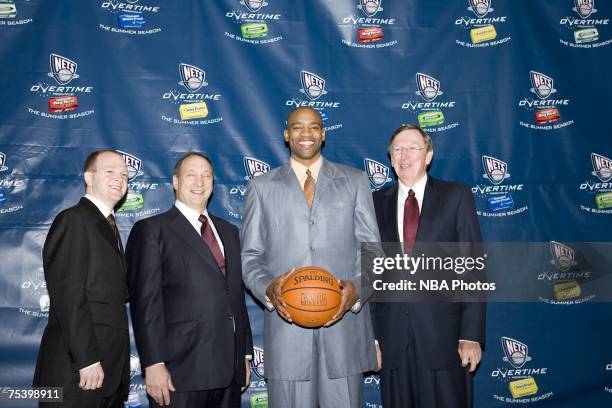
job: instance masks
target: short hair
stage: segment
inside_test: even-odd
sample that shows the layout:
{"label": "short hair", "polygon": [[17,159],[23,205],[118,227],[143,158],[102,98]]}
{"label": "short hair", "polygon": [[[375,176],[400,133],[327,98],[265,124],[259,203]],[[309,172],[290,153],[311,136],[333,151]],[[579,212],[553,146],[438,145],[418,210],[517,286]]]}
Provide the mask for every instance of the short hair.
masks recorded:
{"label": "short hair", "polygon": [[209,157],[202,153],[196,151],[192,151],[185,154],[181,157],[179,159],[176,163],[174,167],[174,175],[178,176],[179,174],[180,168],[183,162],[188,158],[192,156],[196,156],[201,158],[205,160],[209,163],[214,175],[214,167]]}
{"label": "short hair", "polygon": [[323,119],[320,111],[312,107],[308,106],[302,106],[296,108],[291,111],[290,112],[287,116],[285,128],[288,128],[289,124],[289,120],[292,115],[296,112],[302,110],[309,110],[313,112],[318,116],[321,123],[322,124],[323,123]]}
{"label": "short hair", "polygon": [[91,172],[96,171],[96,161],[99,156],[104,153],[113,153],[122,156],[122,154],[116,150],[110,149],[101,149],[92,152],[88,155],[84,162],[83,167],[83,172]]}
{"label": "short hair", "polygon": [[395,138],[398,134],[405,130],[415,130],[419,132],[426,146],[427,152],[432,151],[433,147],[432,141],[429,135],[421,128],[417,125],[413,124],[404,124],[396,129],[391,135],[388,142],[388,152],[390,156],[392,153],[391,149]]}

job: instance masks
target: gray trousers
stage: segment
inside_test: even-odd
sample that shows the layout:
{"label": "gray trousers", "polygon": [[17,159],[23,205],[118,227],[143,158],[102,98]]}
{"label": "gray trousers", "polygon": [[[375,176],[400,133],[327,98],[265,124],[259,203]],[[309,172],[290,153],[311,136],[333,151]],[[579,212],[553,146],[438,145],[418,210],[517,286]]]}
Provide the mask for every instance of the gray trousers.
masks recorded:
{"label": "gray trousers", "polygon": [[268,403],[270,408],[361,408],[362,402],[363,373],[346,377],[331,379],[328,374],[325,362],[325,356],[323,347],[319,347],[319,331],[314,329],[311,380],[307,381],[290,381],[267,379],[268,393]]}

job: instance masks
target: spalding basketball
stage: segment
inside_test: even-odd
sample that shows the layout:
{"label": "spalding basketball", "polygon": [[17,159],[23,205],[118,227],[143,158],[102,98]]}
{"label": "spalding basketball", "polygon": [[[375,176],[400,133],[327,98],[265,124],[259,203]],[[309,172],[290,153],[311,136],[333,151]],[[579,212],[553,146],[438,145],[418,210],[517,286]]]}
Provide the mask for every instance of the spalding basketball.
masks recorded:
{"label": "spalding basketball", "polygon": [[295,270],[286,279],[281,289],[282,297],[286,304],[286,308],[295,324],[308,328],[317,328],[322,326],[330,320],[338,310],[341,302],[341,289],[336,277],[324,269],[316,266],[307,266]]}

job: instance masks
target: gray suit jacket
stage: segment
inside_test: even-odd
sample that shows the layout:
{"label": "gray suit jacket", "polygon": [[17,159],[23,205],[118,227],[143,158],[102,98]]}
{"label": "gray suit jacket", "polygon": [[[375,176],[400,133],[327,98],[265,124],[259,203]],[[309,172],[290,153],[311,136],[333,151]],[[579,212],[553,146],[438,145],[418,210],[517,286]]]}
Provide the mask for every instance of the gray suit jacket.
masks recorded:
{"label": "gray suit jacket", "polygon": [[[369,184],[365,174],[353,168],[333,163],[324,159],[317,182],[312,210],[308,207],[298,180],[290,165],[286,164],[250,181],[243,216],[243,237],[242,254],[243,276],[245,284],[259,300],[265,303],[265,291],[273,278],[295,268],[312,265],[325,268],[341,280],[351,280],[361,289],[360,242],[380,242]],[[320,334],[320,347],[324,347],[329,375],[334,379],[367,371],[376,367],[374,340],[368,305],[364,304],[358,313],[348,312],[341,320],[331,327],[318,329]],[[268,378],[282,380],[309,380],[311,376],[313,330],[287,323],[274,311],[266,311],[264,321],[265,374]]]}

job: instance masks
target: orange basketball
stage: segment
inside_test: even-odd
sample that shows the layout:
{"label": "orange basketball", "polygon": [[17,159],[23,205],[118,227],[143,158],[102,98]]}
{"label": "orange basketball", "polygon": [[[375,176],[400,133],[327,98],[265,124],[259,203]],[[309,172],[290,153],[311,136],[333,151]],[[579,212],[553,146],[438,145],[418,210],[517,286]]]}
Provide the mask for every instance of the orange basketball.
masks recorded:
{"label": "orange basketball", "polygon": [[339,308],[341,300],[341,289],[336,277],[324,269],[316,266],[308,266],[297,269],[288,276],[281,289],[282,297],[287,305],[287,309],[294,323],[307,328],[317,328],[322,326],[329,321]]}

